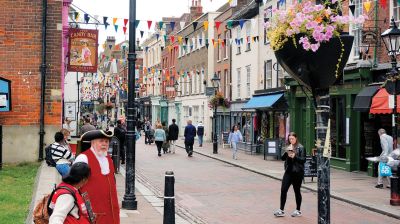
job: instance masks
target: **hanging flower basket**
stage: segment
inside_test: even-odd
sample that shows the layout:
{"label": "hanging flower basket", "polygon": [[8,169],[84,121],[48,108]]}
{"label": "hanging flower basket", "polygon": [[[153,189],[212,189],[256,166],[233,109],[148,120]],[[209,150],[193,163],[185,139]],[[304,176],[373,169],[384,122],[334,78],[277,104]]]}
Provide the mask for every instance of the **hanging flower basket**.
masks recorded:
{"label": "hanging flower basket", "polygon": [[341,0],[332,0],[316,5],[310,1],[299,3],[295,3],[284,10],[280,10],[274,9],[272,12],[273,16],[266,24],[267,36],[274,51],[278,61],[289,74],[301,84],[312,90],[319,88],[327,88],[334,83],[341,74],[349,56],[351,50],[354,37],[342,33],[345,27],[350,24],[361,25],[365,20],[367,16],[362,15],[356,18],[349,16],[343,16],[341,13]]}
{"label": "hanging flower basket", "polygon": [[220,106],[224,108],[229,108],[231,104],[232,103],[228,100],[230,99],[224,98],[223,94],[219,92],[211,98],[208,105],[209,105],[209,108],[212,109],[216,108]]}
{"label": "hanging flower basket", "polygon": [[115,107],[114,106],[111,102],[110,102],[109,102],[104,105],[106,110],[110,110]]}

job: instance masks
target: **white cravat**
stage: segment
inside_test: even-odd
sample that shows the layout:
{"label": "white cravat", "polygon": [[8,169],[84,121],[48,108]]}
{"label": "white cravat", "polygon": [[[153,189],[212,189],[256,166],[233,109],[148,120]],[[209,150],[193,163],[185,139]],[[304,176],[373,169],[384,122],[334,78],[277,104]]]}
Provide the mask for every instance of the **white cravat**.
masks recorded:
{"label": "white cravat", "polygon": [[[91,147],[90,149],[96,157],[100,165],[101,169],[101,173],[104,175],[106,175],[110,173],[109,165],[108,160],[106,156],[98,156],[95,152],[93,148]],[[86,155],[82,154],[81,154],[75,159],[74,163],[79,162],[83,162],[88,164],[88,159]],[[90,167],[90,164],[89,165]]]}

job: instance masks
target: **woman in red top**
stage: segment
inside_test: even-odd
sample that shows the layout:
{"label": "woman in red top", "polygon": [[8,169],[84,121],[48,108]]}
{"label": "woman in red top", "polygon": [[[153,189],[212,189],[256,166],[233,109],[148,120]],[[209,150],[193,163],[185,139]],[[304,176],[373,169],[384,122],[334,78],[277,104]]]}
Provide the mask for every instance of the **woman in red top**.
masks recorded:
{"label": "woman in red top", "polygon": [[85,163],[79,162],[72,165],[70,170],[68,174],[64,177],[62,182],[57,187],[57,189],[53,195],[49,207],[53,211],[49,219],[49,224],[90,224],[87,209],[85,205],[85,202],[79,191],[82,186],[85,185],[90,175],[90,170],[89,165]]}

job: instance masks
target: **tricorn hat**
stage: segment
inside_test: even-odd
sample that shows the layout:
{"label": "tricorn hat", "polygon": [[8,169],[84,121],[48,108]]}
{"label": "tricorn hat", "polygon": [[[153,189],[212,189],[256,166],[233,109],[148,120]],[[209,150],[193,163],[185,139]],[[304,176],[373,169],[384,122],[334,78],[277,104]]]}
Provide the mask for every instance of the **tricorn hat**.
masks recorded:
{"label": "tricorn hat", "polygon": [[113,137],[112,132],[110,131],[96,130],[92,130],[84,133],[81,137],[81,141],[84,142],[89,142],[95,139],[103,138],[107,138],[109,139]]}

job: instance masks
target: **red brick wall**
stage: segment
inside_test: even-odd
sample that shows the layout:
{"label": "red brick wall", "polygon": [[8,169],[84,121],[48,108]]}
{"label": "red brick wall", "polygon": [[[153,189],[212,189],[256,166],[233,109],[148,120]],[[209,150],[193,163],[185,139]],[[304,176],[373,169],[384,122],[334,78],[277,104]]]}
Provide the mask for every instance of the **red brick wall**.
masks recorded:
{"label": "red brick wall", "polygon": [[[4,125],[38,125],[40,121],[40,73],[42,41],[42,1],[38,0],[0,0],[0,77],[12,80],[12,112],[4,112],[0,113],[0,123]],[[47,64],[45,108],[45,123],[53,126],[61,123],[62,104],[60,95],[56,94],[51,97],[51,92],[55,89],[60,91],[61,87],[60,67],[61,63],[61,30],[57,30],[57,24],[61,24],[62,16],[62,1],[56,0],[48,0],[47,35]]]}

